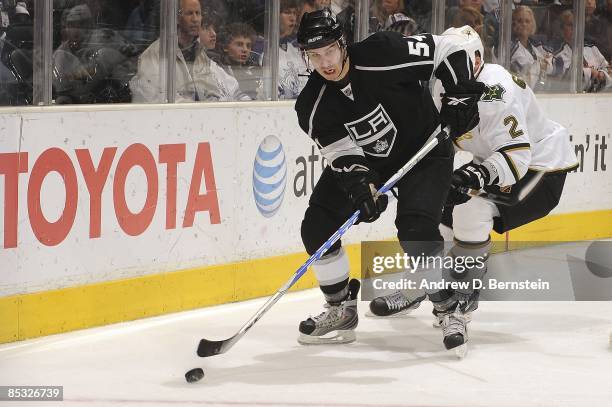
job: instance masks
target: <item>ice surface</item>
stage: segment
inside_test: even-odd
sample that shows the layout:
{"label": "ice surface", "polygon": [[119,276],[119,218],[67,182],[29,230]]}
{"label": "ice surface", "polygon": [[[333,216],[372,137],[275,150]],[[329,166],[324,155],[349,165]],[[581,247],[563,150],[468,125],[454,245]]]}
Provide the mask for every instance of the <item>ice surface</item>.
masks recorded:
{"label": "ice surface", "polygon": [[[443,349],[441,331],[432,327],[431,304],[425,303],[410,316],[392,319],[371,319],[363,317],[368,303],[360,302],[360,321],[356,342],[346,345],[302,346],[296,342],[298,321],[322,310],[322,297],[317,289],[284,296],[228,353],[208,358],[198,358],[195,353],[199,338],[222,339],[232,336],[266,299],[261,299],[14,343],[0,346],[0,385],[64,385],[64,403],[13,403],[18,406],[64,405],[75,406],[158,406],[196,405],[217,406],[411,406],[415,407],[436,406],[513,406],[609,406],[612,401],[612,351],[609,334],[612,324],[612,302],[482,302],[470,325],[470,353],[462,361]],[[199,383],[187,384],[183,373],[195,367],[202,367],[207,375]],[[11,403],[0,402],[0,407]]]}

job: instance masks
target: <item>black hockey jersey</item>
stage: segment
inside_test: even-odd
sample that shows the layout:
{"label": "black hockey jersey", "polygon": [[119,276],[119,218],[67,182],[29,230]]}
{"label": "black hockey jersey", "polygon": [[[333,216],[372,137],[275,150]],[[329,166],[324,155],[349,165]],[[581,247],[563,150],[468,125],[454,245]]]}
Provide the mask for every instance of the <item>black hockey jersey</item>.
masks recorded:
{"label": "black hockey jersey", "polygon": [[456,84],[458,78],[472,78],[470,60],[456,36],[437,36],[426,34],[407,37],[395,32],[379,32],[360,42],[348,46],[350,66],[347,85],[324,80],[316,71],[312,73],[295,106],[300,126],[318,145],[322,153],[336,172],[350,172],[358,166],[373,169],[386,177],[390,175],[413,156],[439,124],[438,114],[428,90],[422,83],[431,79],[435,75],[445,83]]}

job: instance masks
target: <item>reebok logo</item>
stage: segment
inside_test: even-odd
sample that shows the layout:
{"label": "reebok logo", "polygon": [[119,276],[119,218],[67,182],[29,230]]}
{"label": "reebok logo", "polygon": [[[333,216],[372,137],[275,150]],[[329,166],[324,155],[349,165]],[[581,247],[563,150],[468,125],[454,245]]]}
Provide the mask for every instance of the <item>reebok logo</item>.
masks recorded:
{"label": "reebok logo", "polygon": [[461,98],[449,97],[450,102],[449,100],[448,104],[453,106],[457,105],[462,104],[467,106],[467,103],[464,102],[470,99],[469,97],[465,98]]}

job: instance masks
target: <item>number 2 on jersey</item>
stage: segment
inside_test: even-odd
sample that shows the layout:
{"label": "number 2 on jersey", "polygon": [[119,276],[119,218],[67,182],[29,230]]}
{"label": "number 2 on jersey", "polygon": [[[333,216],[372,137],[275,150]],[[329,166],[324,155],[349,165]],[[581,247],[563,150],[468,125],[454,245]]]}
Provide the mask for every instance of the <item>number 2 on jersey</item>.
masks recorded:
{"label": "number 2 on jersey", "polygon": [[511,124],[509,131],[510,136],[514,139],[524,134],[523,130],[517,129],[518,123],[518,121],[515,116],[511,115],[505,118],[503,122],[506,127],[509,124]]}

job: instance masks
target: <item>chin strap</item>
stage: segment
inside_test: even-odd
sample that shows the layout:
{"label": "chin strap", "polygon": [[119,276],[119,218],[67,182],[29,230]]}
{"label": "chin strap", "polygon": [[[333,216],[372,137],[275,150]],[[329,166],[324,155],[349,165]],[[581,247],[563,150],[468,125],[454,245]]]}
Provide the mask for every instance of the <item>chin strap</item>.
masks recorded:
{"label": "chin strap", "polygon": [[[341,75],[344,69],[346,62],[348,59],[348,53],[346,49],[346,45],[344,41],[342,41],[338,40],[337,43],[339,47],[344,53],[344,55],[340,73],[339,72],[338,77]],[[303,74],[299,74],[297,75],[303,77],[310,76],[313,71],[310,67],[310,65],[309,60],[305,51],[303,50],[302,52],[301,50],[302,58],[306,66],[306,72],[309,74],[305,75]]]}
{"label": "chin strap", "polygon": [[345,66],[346,62],[348,59],[348,53],[345,45],[344,45],[339,41],[338,40],[338,45],[343,52],[344,54],[341,70],[336,79],[337,79],[341,76]]}

